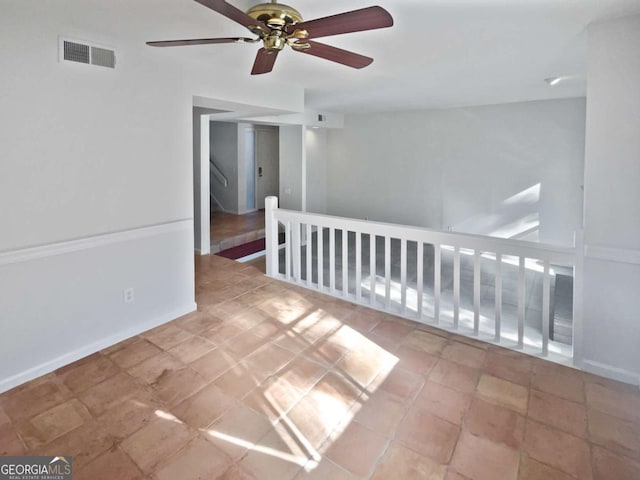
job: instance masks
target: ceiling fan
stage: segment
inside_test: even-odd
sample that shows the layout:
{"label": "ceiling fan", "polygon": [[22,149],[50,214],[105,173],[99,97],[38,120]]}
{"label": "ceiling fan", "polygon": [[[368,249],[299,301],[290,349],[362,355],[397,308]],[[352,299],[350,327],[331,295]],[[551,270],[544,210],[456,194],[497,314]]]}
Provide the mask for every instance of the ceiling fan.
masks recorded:
{"label": "ceiling fan", "polygon": [[151,46],[161,47],[229,43],[254,43],[262,41],[263,47],[259,49],[251,73],[252,75],[268,73],[272,70],[278,54],[287,44],[295,51],[312,55],[355,68],[362,68],[372,63],[372,58],[311,40],[316,38],[388,27],[393,26],[393,18],[386,10],[378,6],[369,7],[304,22],[301,15],[295,8],[273,1],[252,6],[246,13],[223,0],[194,0],[205,6],[248,28],[257,38],[236,37],[232,38],[212,38],[146,42]]}

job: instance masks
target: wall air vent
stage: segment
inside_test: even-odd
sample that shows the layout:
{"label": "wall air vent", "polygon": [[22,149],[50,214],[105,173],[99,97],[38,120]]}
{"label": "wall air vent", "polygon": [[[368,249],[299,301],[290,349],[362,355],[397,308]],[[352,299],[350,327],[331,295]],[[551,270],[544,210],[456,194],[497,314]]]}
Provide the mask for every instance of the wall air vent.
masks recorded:
{"label": "wall air vent", "polygon": [[115,68],[116,59],[114,50],[104,46],[86,42],[64,38],[60,38],[59,47],[59,58],[60,62],[71,62],[88,64],[111,68]]}

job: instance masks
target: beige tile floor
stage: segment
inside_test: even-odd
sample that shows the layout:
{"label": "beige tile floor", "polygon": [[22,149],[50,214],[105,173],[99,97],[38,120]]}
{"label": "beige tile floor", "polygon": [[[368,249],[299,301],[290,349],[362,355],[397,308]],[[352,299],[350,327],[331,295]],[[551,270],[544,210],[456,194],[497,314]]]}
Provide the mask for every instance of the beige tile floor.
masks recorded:
{"label": "beige tile floor", "polygon": [[265,278],[257,269],[212,255],[196,259],[198,311],[107,349],[19,387],[0,396],[0,455],[42,454],[74,456],[75,480],[190,479],[313,479],[328,480],[355,479],[620,480],[640,478],[640,396],[638,389],[353,305]]}

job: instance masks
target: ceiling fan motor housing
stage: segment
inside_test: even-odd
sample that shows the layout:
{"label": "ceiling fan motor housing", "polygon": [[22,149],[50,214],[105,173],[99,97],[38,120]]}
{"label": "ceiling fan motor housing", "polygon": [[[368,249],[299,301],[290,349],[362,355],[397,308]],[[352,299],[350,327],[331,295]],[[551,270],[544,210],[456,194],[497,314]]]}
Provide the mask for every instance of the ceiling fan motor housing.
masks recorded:
{"label": "ceiling fan motor housing", "polygon": [[302,22],[302,15],[295,9],[287,5],[275,3],[263,3],[251,7],[246,13],[251,17],[263,23],[272,29],[282,30],[286,25]]}
{"label": "ceiling fan motor housing", "polygon": [[287,35],[287,26],[302,22],[302,15],[295,9],[287,5],[276,3],[275,1],[271,3],[264,3],[253,6],[246,13],[252,18],[262,23],[268,27],[270,31],[268,34],[260,30],[253,32],[261,36],[265,50],[270,52],[282,50],[287,44],[291,44],[301,38],[306,38],[307,31],[296,31],[291,35]]}

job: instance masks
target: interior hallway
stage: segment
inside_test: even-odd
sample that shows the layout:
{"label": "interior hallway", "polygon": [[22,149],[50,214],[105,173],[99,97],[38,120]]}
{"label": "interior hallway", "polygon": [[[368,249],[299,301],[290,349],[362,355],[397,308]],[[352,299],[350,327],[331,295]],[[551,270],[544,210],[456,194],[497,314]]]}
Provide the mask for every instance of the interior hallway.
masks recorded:
{"label": "interior hallway", "polygon": [[418,324],[266,278],[255,268],[213,255],[195,258],[198,311],[137,336],[0,395],[0,455],[44,454],[73,456],[74,480],[137,479],[354,480],[358,479],[633,480],[640,470],[640,392],[633,387]]}

